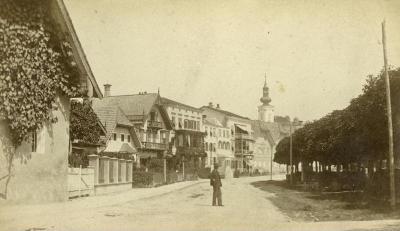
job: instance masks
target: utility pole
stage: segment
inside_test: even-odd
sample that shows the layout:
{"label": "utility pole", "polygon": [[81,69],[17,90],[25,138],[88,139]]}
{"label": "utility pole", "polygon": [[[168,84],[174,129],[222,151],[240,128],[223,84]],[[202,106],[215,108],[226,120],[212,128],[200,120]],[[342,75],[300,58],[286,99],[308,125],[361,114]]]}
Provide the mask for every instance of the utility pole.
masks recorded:
{"label": "utility pole", "polygon": [[293,156],[292,139],[292,123],[293,122],[289,121],[290,125],[290,183],[292,186],[293,182]]}
{"label": "utility pole", "polygon": [[272,182],[273,167],[273,162],[272,164],[273,158],[273,147],[271,147],[270,152],[270,157],[271,155],[270,162],[270,179]]}
{"label": "utility pole", "polygon": [[389,162],[390,184],[390,205],[392,209],[394,209],[396,205],[395,182],[394,160],[393,145],[393,137],[392,116],[391,103],[390,82],[388,72],[388,65],[386,47],[386,40],[385,21],[383,21],[382,24],[382,39],[383,47],[384,65],[384,69],[386,88],[386,94],[387,112],[388,122],[389,144]]}

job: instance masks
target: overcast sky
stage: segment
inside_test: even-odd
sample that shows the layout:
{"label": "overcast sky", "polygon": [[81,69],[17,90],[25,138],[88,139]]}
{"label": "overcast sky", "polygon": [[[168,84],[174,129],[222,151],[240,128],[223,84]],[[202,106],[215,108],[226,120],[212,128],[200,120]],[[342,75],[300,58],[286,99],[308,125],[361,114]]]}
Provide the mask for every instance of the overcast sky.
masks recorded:
{"label": "overcast sky", "polygon": [[140,91],[155,92],[160,88],[161,95],[196,107],[204,105],[211,101],[220,104],[222,108],[252,118],[256,118],[265,72],[273,104],[278,115],[298,116],[301,120],[317,119],[335,109],[341,109],[347,106],[351,98],[360,94],[367,75],[378,73],[383,65],[381,37],[381,21],[386,17],[389,63],[400,67],[400,1],[260,1],[247,1],[181,0],[165,1],[161,0],[147,1],[115,0],[64,0],[97,81],[101,87],[106,83],[112,84],[111,94],[132,94]]}

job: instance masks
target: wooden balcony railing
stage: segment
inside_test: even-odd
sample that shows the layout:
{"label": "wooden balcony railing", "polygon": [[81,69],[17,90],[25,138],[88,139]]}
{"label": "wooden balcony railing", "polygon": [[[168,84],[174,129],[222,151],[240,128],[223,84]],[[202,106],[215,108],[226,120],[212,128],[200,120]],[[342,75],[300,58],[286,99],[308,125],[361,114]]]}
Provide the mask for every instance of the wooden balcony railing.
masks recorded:
{"label": "wooden balcony railing", "polygon": [[159,150],[163,150],[167,149],[167,144],[163,143],[147,142],[142,142],[142,148],[147,149]]}
{"label": "wooden balcony railing", "polygon": [[254,154],[254,152],[250,150],[235,150],[235,155],[240,156],[253,156]]}
{"label": "wooden balcony railing", "polygon": [[235,135],[235,139],[241,139],[250,140],[254,140],[254,139],[251,135],[247,134],[240,133],[236,133]]}
{"label": "wooden balcony railing", "polygon": [[161,129],[162,127],[162,123],[158,121],[154,121],[150,120],[148,122],[148,127],[150,128],[154,128]]}

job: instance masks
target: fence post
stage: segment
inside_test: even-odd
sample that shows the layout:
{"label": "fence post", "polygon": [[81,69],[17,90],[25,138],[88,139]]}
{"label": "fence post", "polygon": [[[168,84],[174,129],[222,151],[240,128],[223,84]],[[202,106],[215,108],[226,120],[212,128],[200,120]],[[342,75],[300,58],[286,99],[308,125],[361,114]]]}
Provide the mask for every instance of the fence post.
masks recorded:
{"label": "fence post", "polygon": [[81,197],[81,192],[82,178],[82,165],[80,165],[79,168],[79,183],[78,186],[79,184],[78,188],[79,192],[79,197]]}
{"label": "fence post", "polygon": [[118,159],[116,158],[110,158],[110,165],[114,166],[112,168],[113,183],[118,183]]}
{"label": "fence post", "polygon": [[127,172],[127,164],[125,159],[120,159],[119,161],[121,164],[121,169],[119,171],[121,174],[120,173],[121,177],[120,175],[121,182],[125,182],[127,181],[126,177],[127,178],[126,174]]}
{"label": "fence post", "polygon": [[167,183],[167,173],[166,162],[166,158],[163,159],[164,173],[164,183]]}
{"label": "fence post", "polygon": [[104,160],[104,184],[108,184],[109,182],[109,170],[110,158],[105,156],[104,157],[100,157]]}
{"label": "fence post", "polygon": [[94,154],[88,156],[89,158],[89,166],[94,168],[94,185],[97,185],[99,182],[99,156]]}
{"label": "fence post", "polygon": [[128,160],[126,161],[127,165],[127,170],[128,168],[127,173],[127,182],[132,182],[132,177],[133,165],[132,160]]}

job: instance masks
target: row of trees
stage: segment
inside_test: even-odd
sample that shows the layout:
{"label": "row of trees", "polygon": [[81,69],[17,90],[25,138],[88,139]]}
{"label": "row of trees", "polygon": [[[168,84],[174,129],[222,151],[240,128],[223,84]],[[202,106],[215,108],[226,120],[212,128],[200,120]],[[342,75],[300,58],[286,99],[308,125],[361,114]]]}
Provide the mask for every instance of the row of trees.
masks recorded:
{"label": "row of trees", "polygon": [[[358,164],[358,166],[365,166],[366,162],[369,166],[382,164],[381,161],[387,159],[388,147],[387,117],[385,83],[383,72],[375,76],[368,76],[366,83],[363,87],[362,94],[352,100],[349,106],[342,110],[336,110],[325,116],[320,119],[307,123],[301,128],[297,130],[293,133],[293,164],[297,166],[300,162],[305,166],[315,161],[319,162],[323,166],[329,166],[333,165],[347,167],[351,164]],[[389,71],[391,89],[391,93],[393,118],[395,154],[399,147],[399,141],[397,138],[399,134],[400,118],[400,68]],[[284,138],[277,146],[274,161],[281,164],[289,164],[289,156],[290,142],[289,138]]]}

